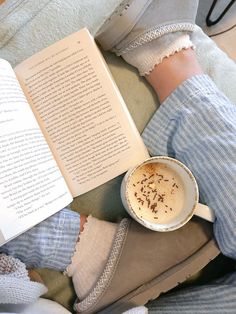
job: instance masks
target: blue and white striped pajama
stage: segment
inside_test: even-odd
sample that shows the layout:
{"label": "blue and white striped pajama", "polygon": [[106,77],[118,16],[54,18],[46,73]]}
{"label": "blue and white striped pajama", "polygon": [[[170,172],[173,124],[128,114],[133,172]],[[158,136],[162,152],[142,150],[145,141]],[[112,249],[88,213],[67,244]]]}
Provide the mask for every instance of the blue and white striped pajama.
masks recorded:
{"label": "blue and white striped pajama", "polygon": [[223,254],[236,259],[236,106],[229,101],[216,87],[215,85],[207,75],[200,75],[187,80],[170,95],[157,111],[145,129],[143,134],[143,138],[147,147],[152,155],[166,155],[171,156],[181,161],[188,166],[195,176],[197,180],[199,187],[201,201],[213,209],[217,218],[214,224],[214,233],[219,246]]}
{"label": "blue and white striped pajama", "polygon": [[[228,99],[217,89],[215,85],[207,75],[200,75],[187,80],[168,97],[157,111],[144,131],[143,136],[145,143],[149,149],[151,155],[167,155],[178,159],[188,166],[196,177],[199,186],[201,201],[213,209],[216,215],[216,220],[214,224],[214,233],[222,253],[236,260],[236,106],[230,103]],[[230,313],[236,313],[236,272],[235,272],[207,285],[191,288],[189,287],[164,296],[148,304],[149,313],[177,314]]]}
{"label": "blue and white striped pajama", "polygon": [[28,268],[45,268],[54,269],[60,271],[64,271],[71,261],[71,258],[73,254],[78,237],[80,228],[80,215],[70,209],[64,208],[59,212],[50,217],[6,244],[0,248],[0,252],[19,258],[23,262],[25,263]]}

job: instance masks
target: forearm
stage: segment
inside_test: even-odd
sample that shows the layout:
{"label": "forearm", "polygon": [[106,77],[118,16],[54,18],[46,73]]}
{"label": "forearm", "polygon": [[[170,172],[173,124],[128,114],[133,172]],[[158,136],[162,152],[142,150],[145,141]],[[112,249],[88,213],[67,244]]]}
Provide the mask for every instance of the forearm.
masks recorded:
{"label": "forearm", "polygon": [[215,86],[207,76],[200,75],[189,79],[179,86],[164,102],[154,116],[143,133],[143,137],[152,155],[167,155],[172,156],[180,160],[190,168],[195,176],[199,185],[201,201],[205,203],[215,211],[216,217],[216,221],[214,225],[215,235],[222,252],[227,255],[236,258],[236,196],[235,192],[236,164],[236,108]]}
{"label": "forearm", "polygon": [[0,248],[0,251],[18,258],[25,263],[28,268],[50,268],[56,270],[63,271],[70,264],[72,255],[73,255],[80,229],[80,215],[77,213],[65,208],[56,214],[50,217],[36,226],[9,242]]}

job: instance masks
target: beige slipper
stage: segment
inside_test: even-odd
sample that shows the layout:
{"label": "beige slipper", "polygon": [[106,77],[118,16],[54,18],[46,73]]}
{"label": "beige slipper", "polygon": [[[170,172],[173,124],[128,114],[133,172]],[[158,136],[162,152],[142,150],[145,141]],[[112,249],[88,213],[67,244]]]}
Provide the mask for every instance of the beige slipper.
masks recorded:
{"label": "beige slipper", "polygon": [[78,312],[84,314],[93,313],[119,314],[133,307],[146,304],[150,300],[157,298],[162,292],[166,292],[185,280],[200,270],[219,254],[219,250],[213,238],[212,228],[212,224],[200,219],[194,218],[182,228],[171,232],[161,233],[149,230],[132,220],[127,219],[123,219],[119,225],[108,260],[102,274],[92,289],[83,300],[77,300],[73,308]]}

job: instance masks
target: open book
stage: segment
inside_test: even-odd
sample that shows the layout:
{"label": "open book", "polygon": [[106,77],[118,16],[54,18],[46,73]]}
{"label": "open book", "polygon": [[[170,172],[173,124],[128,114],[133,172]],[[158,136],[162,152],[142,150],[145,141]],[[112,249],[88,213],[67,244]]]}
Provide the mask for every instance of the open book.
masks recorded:
{"label": "open book", "polygon": [[8,62],[0,59],[0,245],[6,242],[40,222],[72,202],[73,198],[94,188],[119,175],[148,157],[148,153],[101,54],[88,30],[84,29],[73,34],[36,54],[20,64],[13,70]]}

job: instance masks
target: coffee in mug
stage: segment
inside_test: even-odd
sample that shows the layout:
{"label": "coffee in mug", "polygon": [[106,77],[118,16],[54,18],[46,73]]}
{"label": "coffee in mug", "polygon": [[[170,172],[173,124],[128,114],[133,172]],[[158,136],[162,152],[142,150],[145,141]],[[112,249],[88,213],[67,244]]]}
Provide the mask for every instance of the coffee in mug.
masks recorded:
{"label": "coffee in mug", "polygon": [[207,220],[214,221],[214,216],[211,210],[206,206],[198,203],[198,188],[196,180],[190,170],[183,164],[177,160],[166,156],[158,156],[150,158],[134,168],[128,171],[122,182],[121,191],[121,196],[123,204],[132,217],[145,226],[153,230],[162,231],[169,231],[174,230],[182,226],[191,218],[193,214],[197,214]]}
{"label": "coffee in mug", "polygon": [[178,174],[165,164],[161,163],[149,163],[141,166],[137,169],[130,179],[129,183],[128,196],[134,210],[143,219],[153,223],[157,222],[162,224],[169,223],[179,215],[184,205],[185,192],[182,180]]}

